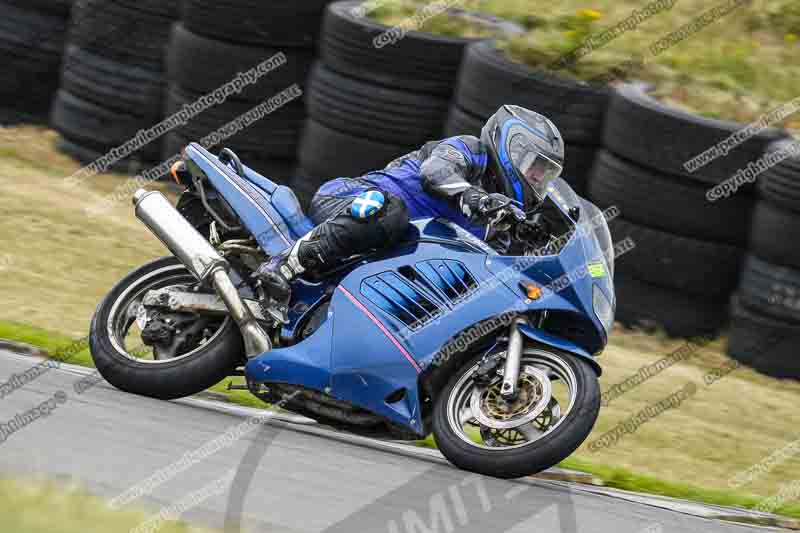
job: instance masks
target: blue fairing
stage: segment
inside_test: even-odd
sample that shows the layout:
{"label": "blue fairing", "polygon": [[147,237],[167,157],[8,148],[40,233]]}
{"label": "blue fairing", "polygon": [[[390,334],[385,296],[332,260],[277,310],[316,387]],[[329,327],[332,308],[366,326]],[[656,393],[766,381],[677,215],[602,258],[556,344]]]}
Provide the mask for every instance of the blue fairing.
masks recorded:
{"label": "blue fairing", "polygon": [[[584,219],[558,254],[525,258],[499,255],[469,232],[447,221],[428,219],[413,222],[405,242],[383,255],[366,258],[321,282],[300,281],[295,285],[290,320],[280,335],[288,345],[250,359],[244,371],[252,383],[288,383],[320,391],[363,408],[424,436],[426,430],[421,417],[420,377],[430,370],[443,346],[474,324],[512,312],[543,311],[582,325],[581,336],[566,337],[530,326],[522,328],[523,334],[535,341],[590,360],[599,372],[593,358],[606,344],[607,331],[594,312],[593,291],[597,286],[613,304],[613,261]],[[243,177],[196,144],[187,148],[187,155],[201,169],[216,190],[222,194],[267,254],[279,253],[312,228],[291,194],[247,168]],[[567,217],[570,207],[582,202],[560,179],[552,193],[555,203]],[[533,283],[545,289],[556,284],[568,274],[570,283],[531,302],[521,284]],[[323,321],[312,334],[293,345],[312,314]],[[587,264],[604,264],[608,276],[589,275]]]}
{"label": "blue fairing", "polygon": [[[416,242],[394,250],[390,256],[361,265],[345,276],[335,290],[324,326],[296,345],[271,351],[252,360],[246,367],[247,377],[256,382],[285,382],[328,391],[333,397],[351,402],[422,434],[425,430],[420,419],[419,376],[430,367],[434,358],[446,342],[478,322],[499,316],[512,309],[528,310],[547,309],[592,316],[596,327],[594,347],[603,347],[606,335],[591,308],[591,280],[576,280],[575,285],[539,301],[529,301],[519,288],[519,281],[530,280],[537,269],[548,279],[558,277],[573,260],[566,258],[581,248],[577,241],[561,255],[541,258],[519,273],[508,267],[516,258],[490,255],[467,242],[445,241],[444,236],[455,236],[453,227],[434,220],[415,222]],[[599,372],[591,351],[570,341],[533,328],[524,328],[522,333],[534,340],[588,359]],[[393,404],[385,400],[390,396],[403,398]],[[403,390],[405,395],[393,394]]]}

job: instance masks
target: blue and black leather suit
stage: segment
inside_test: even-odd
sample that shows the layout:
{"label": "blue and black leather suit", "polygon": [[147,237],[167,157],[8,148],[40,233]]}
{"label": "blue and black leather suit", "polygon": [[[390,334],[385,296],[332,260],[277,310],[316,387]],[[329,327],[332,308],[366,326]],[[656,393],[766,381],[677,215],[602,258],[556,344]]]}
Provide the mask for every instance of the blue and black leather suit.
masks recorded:
{"label": "blue and black leather suit", "polygon": [[[324,184],[317,192],[312,200],[308,214],[317,226],[311,237],[316,244],[316,267],[328,266],[339,259],[394,244],[404,235],[410,220],[441,217],[449,220],[482,239],[484,231],[481,226],[470,221],[459,208],[459,200],[463,192],[474,187],[485,188],[483,179],[487,171],[488,155],[480,140],[472,136],[456,136],[444,140],[427,142],[421,149],[394,160],[386,168],[355,178],[338,178]],[[350,213],[350,207],[356,197],[369,190],[379,190],[385,197],[384,207],[373,216],[363,219],[354,218]]]}
{"label": "blue and black leather suit", "polygon": [[338,178],[322,186],[312,200],[309,214],[316,227],[298,240],[287,252],[272,257],[262,264],[254,275],[265,295],[285,306],[289,301],[292,280],[308,270],[322,272],[349,256],[395,245],[404,237],[410,220],[425,218],[445,218],[480,238],[486,233],[479,223],[495,212],[496,221],[508,216],[518,220],[527,218],[524,209],[533,210],[545,199],[547,184],[561,175],[564,159],[564,143],[556,126],[543,115],[516,105],[503,105],[487,122],[481,131],[481,137],[459,136],[427,143],[418,150],[397,159],[383,169],[355,178]]}

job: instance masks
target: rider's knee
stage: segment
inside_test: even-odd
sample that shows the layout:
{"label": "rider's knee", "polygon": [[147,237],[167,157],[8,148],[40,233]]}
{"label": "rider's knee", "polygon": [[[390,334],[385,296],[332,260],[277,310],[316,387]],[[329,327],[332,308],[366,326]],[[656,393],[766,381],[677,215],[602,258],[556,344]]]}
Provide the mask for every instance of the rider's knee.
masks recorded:
{"label": "rider's knee", "polygon": [[384,193],[386,197],[386,203],[385,208],[379,216],[380,224],[385,234],[386,239],[389,243],[393,243],[403,237],[407,230],[410,220],[408,208],[403,199],[394,195]]}

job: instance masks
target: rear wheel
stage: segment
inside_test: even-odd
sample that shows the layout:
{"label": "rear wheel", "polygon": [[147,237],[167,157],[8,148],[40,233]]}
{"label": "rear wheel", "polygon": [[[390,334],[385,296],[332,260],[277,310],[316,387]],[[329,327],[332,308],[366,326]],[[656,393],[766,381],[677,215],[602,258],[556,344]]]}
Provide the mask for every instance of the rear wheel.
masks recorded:
{"label": "rear wheel", "polygon": [[156,260],[135,270],[119,282],[99,305],[91,324],[90,337],[91,354],[98,370],[105,379],[121,390],[161,399],[172,399],[191,395],[203,391],[226,377],[244,361],[243,341],[236,325],[228,316],[216,317],[148,308],[142,304],[143,297],[149,290],[171,288],[187,288],[196,284],[196,280],[187,269],[173,257]]}
{"label": "rear wheel", "polygon": [[[573,356],[547,348],[527,347],[524,351],[520,367],[519,394],[515,401],[506,403],[499,394],[503,376],[497,375],[486,383],[476,383],[475,374],[481,358],[477,358],[454,374],[437,400],[433,414],[433,431],[439,449],[455,465],[463,469],[500,478],[516,478],[539,472],[555,465],[570,455],[588,436],[598,416],[600,404],[600,391],[597,376],[589,364]],[[490,357],[502,357],[502,353]]]}

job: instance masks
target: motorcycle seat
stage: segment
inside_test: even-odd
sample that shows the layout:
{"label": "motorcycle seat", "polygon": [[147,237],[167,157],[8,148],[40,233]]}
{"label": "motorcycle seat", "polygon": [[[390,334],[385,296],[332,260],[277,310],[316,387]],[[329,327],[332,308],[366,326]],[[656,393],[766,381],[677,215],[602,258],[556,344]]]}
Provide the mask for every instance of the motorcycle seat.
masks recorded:
{"label": "motorcycle seat", "polygon": [[266,177],[245,166],[245,175],[248,180],[267,194],[274,209],[281,217],[295,240],[310,232],[314,227],[313,222],[305,215],[295,194],[289,187],[277,184]]}
{"label": "motorcycle seat", "polygon": [[226,162],[214,155],[197,143],[191,143],[185,150],[186,156],[199,166],[213,185],[226,199],[248,229],[254,236],[265,253],[269,255],[276,255],[293,246],[296,241],[314,228],[314,224],[304,213],[296,196],[290,188],[276,183],[241,163],[233,152],[228,153]]}

